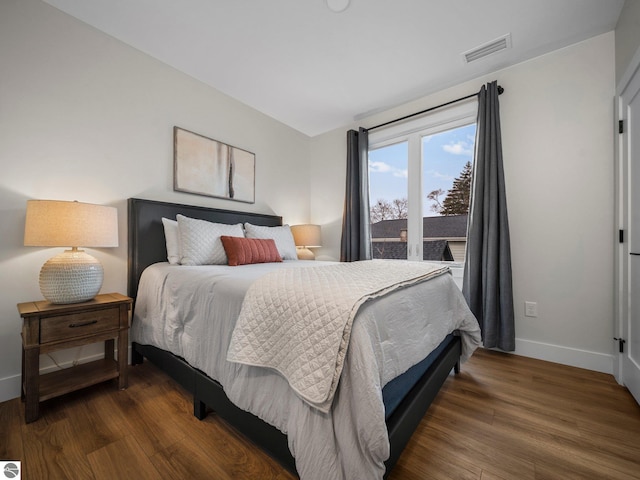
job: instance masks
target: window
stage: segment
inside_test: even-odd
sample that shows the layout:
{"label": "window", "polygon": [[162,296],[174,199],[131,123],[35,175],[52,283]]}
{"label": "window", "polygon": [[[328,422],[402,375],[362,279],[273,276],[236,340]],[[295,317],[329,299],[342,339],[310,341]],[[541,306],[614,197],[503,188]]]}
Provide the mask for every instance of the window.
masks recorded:
{"label": "window", "polygon": [[476,101],[472,101],[410,122],[373,132],[369,135],[369,177],[372,237],[373,258],[464,262],[466,243],[467,215],[469,205],[475,136]]}

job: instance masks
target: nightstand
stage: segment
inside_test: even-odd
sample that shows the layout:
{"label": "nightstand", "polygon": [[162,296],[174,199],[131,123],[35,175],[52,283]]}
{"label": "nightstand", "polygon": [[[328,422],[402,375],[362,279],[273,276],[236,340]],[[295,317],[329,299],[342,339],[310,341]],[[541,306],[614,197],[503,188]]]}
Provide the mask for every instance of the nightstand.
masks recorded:
{"label": "nightstand", "polygon": [[[127,388],[127,369],[128,347],[129,313],[132,303],[132,298],[116,293],[98,295],[90,301],[74,304],[53,304],[47,301],[40,301],[21,303],[16,306],[23,320],[22,337],[22,389],[21,396],[25,403],[25,419],[27,423],[37,420],[39,415],[39,402],[114,378],[118,378],[118,389]],[[43,375],[39,373],[39,354],[105,341],[105,354],[103,359],[67,368]],[[116,360],[114,350],[116,338],[118,355]]]}

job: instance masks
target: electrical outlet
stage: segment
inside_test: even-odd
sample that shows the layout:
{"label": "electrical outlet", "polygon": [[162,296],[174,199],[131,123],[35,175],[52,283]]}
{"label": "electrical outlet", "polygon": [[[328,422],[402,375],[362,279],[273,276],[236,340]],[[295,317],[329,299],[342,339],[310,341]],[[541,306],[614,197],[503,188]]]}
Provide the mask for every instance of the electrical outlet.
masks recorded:
{"label": "electrical outlet", "polygon": [[530,317],[536,317],[538,316],[537,303],[535,302],[525,301],[525,316]]}

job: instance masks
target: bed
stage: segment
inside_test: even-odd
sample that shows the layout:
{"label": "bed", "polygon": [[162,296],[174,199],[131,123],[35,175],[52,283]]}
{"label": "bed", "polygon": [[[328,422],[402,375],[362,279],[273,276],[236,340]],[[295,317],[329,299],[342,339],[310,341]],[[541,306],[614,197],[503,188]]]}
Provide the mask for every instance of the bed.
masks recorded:
{"label": "bed", "polygon": [[[297,473],[296,464],[290,449],[291,444],[285,433],[260,418],[266,416],[261,413],[257,416],[236,405],[243,403],[243,398],[236,393],[232,403],[220,383],[205,372],[205,368],[174,353],[151,342],[139,342],[134,340],[132,347],[132,364],[138,364],[147,358],[176,380],[193,395],[194,415],[202,420],[210,408],[279,461],[284,466],[293,473]],[[451,333],[423,360],[409,369],[406,373],[387,383],[382,392],[387,410],[394,412],[386,415],[385,426],[389,444],[388,457],[384,462],[384,477],[388,475],[398,460],[409,439],[452,369],[457,373],[462,350],[461,336]],[[167,255],[162,218],[175,218],[178,213],[191,218],[227,224],[244,223],[275,228],[283,223],[281,217],[269,215],[214,209],[132,198],[128,202],[128,293],[135,300],[143,273],[148,267],[163,269],[161,263],[166,262]],[[479,332],[473,332],[473,341],[479,344]]]}

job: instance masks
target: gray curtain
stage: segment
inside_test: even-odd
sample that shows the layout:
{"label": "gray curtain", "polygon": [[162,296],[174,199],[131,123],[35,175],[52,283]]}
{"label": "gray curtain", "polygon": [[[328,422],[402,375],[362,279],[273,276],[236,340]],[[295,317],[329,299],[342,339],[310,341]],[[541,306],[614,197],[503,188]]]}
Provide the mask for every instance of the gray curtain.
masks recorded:
{"label": "gray curtain", "polygon": [[369,198],[368,177],[368,131],[360,127],[359,131],[351,130],[347,131],[347,169],[346,190],[341,242],[340,261],[347,262],[371,259]]}
{"label": "gray curtain", "polygon": [[463,288],[463,294],[481,327],[484,346],[488,348],[496,347],[506,351],[515,351],[515,337],[510,244],[503,166],[497,81],[482,87],[478,95],[478,109],[475,159],[472,196],[471,200]]}

